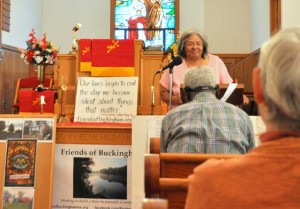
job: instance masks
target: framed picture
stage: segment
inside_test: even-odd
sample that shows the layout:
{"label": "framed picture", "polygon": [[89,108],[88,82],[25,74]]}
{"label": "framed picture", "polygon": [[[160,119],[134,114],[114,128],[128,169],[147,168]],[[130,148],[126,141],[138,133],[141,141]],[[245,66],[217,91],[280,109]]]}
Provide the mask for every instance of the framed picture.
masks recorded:
{"label": "framed picture", "polygon": [[123,1],[111,0],[111,39],[139,39],[144,41],[145,47],[153,46],[158,47],[162,47],[162,50],[166,50],[175,41],[179,26],[179,0],[127,0]]}

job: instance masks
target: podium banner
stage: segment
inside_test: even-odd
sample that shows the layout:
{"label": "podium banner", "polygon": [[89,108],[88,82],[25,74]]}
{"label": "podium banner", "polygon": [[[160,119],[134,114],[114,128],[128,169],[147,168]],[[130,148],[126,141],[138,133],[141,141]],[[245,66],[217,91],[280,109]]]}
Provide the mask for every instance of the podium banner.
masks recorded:
{"label": "podium banner", "polygon": [[119,77],[122,76],[126,77],[130,76],[134,76],[134,40],[124,40],[102,39],[79,39],[80,51],[80,71],[90,71],[92,76],[104,76],[102,77],[111,76],[115,76]]}
{"label": "podium banner", "polygon": [[43,106],[43,112],[48,113],[53,113],[54,111],[54,91],[52,90],[45,90],[41,92],[40,92],[33,90],[20,90],[19,95],[19,111],[22,112],[40,112],[41,110],[41,99],[43,95],[45,104]]}
{"label": "podium banner", "polygon": [[56,144],[54,171],[52,209],[70,208],[93,209],[101,208],[130,209],[131,207],[131,155],[132,157],[131,145],[98,145],[100,146],[81,144]]}

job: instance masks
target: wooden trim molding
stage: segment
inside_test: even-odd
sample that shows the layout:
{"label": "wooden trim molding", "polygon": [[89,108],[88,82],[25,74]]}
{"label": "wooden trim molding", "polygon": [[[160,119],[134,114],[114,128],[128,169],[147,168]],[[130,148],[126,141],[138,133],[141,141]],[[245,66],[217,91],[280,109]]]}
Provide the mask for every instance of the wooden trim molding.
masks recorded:
{"label": "wooden trim molding", "polygon": [[11,11],[10,9],[11,5],[10,0],[2,0],[2,30],[7,31],[5,32],[10,32],[10,11]]}
{"label": "wooden trim molding", "polygon": [[281,0],[270,0],[270,34],[272,35],[274,34],[281,29]]}

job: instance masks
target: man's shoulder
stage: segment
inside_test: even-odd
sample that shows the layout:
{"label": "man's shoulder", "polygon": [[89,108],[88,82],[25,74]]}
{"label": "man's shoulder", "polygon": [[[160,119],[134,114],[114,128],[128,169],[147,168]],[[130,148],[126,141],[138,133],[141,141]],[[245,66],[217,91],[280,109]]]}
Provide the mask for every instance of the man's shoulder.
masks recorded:
{"label": "man's shoulder", "polygon": [[219,101],[223,103],[224,107],[225,107],[231,110],[244,117],[247,117],[248,119],[249,116],[246,112],[239,107],[236,106],[227,102],[221,101]]}

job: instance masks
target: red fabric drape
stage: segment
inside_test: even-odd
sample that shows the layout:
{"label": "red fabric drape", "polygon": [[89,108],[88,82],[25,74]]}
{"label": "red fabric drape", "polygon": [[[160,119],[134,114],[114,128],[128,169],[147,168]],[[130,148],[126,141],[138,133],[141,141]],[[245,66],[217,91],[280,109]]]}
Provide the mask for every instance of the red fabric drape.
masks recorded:
{"label": "red fabric drape", "polygon": [[43,107],[43,112],[48,113],[53,113],[54,111],[54,91],[52,90],[45,90],[41,92],[38,92],[34,90],[20,90],[19,95],[19,102],[20,100],[19,107],[19,112],[40,112],[41,108],[40,103],[41,96],[44,96],[45,102],[46,103]]}

